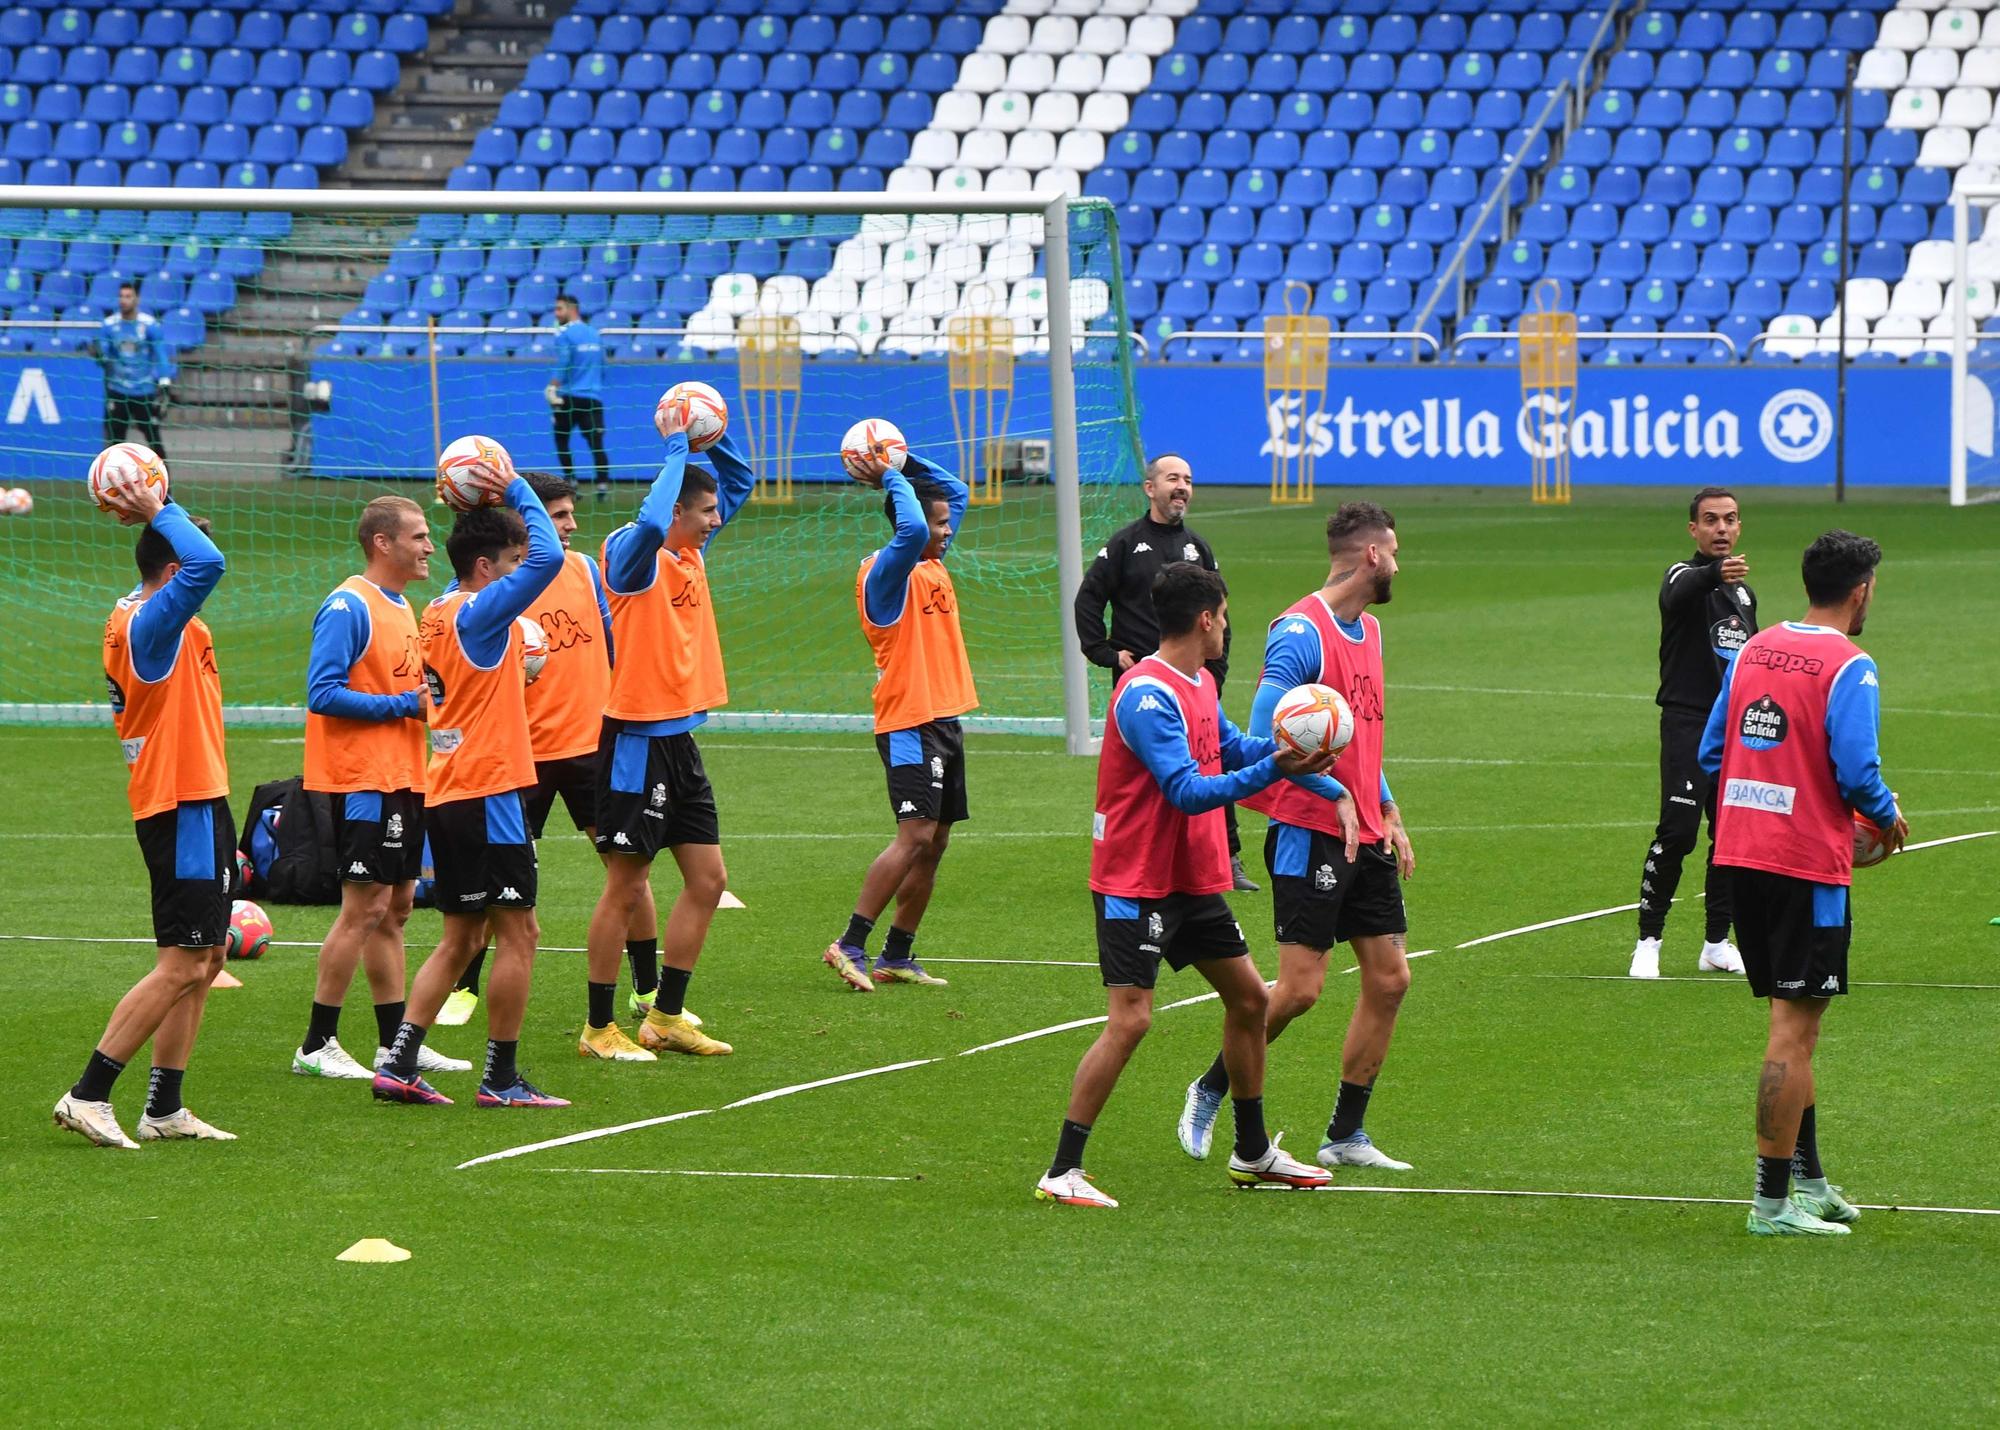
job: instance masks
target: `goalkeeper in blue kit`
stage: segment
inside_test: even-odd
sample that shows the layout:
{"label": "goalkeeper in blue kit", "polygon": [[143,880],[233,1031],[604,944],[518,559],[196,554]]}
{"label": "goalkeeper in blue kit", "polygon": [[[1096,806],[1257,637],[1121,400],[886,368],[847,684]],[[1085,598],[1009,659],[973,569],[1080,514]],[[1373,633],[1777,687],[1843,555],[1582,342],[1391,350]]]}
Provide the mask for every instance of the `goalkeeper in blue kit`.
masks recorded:
{"label": "goalkeeper in blue kit", "polygon": [[137,427],[141,441],[162,457],[166,456],[160,425],[160,411],[171,388],[174,367],[158,320],[140,309],[137,287],[129,282],[119,286],[118,313],[104,317],[97,343],[97,357],[104,369],[105,393],[104,443],[108,447],[124,440],[129,429]]}

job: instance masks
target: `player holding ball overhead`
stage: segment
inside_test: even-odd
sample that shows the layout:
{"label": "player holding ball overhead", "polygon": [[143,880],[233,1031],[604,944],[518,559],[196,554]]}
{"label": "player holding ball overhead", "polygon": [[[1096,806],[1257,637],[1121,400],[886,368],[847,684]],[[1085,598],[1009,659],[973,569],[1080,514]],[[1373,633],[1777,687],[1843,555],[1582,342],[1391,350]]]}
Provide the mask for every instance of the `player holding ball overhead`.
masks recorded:
{"label": "player holding ball overhead", "polygon": [[[1293,605],[1271,625],[1250,724],[1252,735],[1266,735],[1280,706],[1297,687],[1318,682],[1345,696],[1354,733],[1331,769],[1352,797],[1360,828],[1358,851],[1342,837],[1342,814],[1333,803],[1297,785],[1273,785],[1242,801],[1269,817],[1264,854],[1271,877],[1280,974],[1269,1001],[1267,1037],[1273,1039],[1315,1004],[1324,986],[1329,949],[1347,941],[1361,970],[1360,990],[1344,1041],[1336,1104],[1317,1158],[1321,1165],[1409,1170],[1374,1146],[1362,1123],[1409,982],[1405,914],[1400,882],[1414,874],[1414,855],[1383,771],[1384,685],[1381,627],[1367,608],[1389,602],[1399,549],[1394,516],[1374,502],[1348,502],[1337,509],[1325,527],[1331,567],[1323,587]],[[1220,1054],[1208,1070],[1188,1087],[1177,1131],[1182,1148],[1192,1157],[1206,1158],[1214,1121],[1232,1076]]]}
{"label": "player holding ball overhead", "polygon": [[[876,984],[945,985],[916,960],[912,947],[954,825],[967,817],[964,738],[959,717],[978,703],[960,624],[957,595],[944,560],[969,503],[969,488],[953,475],[909,450],[900,430],[879,418],[856,423],[843,442],[842,464],[853,479],[884,492],[884,510],[894,529],[890,542],[863,560],[856,579],[857,612],[877,670],[873,693],[875,741],[886,771],[896,835],[869,867],[844,933],[822,953],[822,961],[855,991],[872,992]],[[892,898],[897,907],[879,958],[870,966],[867,939]]]}
{"label": "player holding ball overhead", "polygon": [[1801,565],[1808,606],[1803,621],[1782,623],[1750,637],[1727,669],[1701,738],[1700,764],[1717,782],[1715,862],[1730,880],[1745,972],[1753,995],[1769,1001],[1769,1037],[1756,1098],[1757,1180],[1747,1230],[1758,1235],[1842,1235],[1861,1215],[1826,1178],[1818,1152],[1813,1058],[1822,1018],[1832,998],[1846,994],[1857,812],[1873,823],[1889,850],[1902,847],[1909,830],[1879,768],[1880,684],[1874,661],[1854,643],[1869,615],[1882,550],[1870,539],[1837,529],[1822,535],[1805,551]]}

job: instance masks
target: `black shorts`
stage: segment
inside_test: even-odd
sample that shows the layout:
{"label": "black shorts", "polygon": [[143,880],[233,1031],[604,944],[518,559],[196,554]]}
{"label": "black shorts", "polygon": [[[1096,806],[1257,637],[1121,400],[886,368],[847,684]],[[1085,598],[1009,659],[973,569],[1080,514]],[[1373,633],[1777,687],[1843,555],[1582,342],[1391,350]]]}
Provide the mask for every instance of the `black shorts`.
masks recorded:
{"label": "black shorts", "polygon": [[963,730],[957,717],[926,723],[911,729],[876,734],[878,753],[886,770],[890,806],[898,822],[907,819],[933,820],[952,825],[968,818]]}
{"label": "black shorts", "polygon": [[150,877],[152,913],[156,946],[195,949],[218,947],[226,942],[236,870],[235,824],[226,798],[182,803],[175,808],[135,821],[135,830]]}
{"label": "black shorts", "polygon": [[1100,970],[1105,987],[1154,988],[1161,960],[1178,972],[1197,962],[1247,956],[1248,950],[1241,929],[1221,894],[1193,895],[1175,893],[1159,899],[1132,899],[1094,893]]}
{"label": "black shorts", "polygon": [[692,732],[658,736],[627,733],[626,722],[607,717],[597,759],[595,848],[601,853],[633,854],[650,860],[662,849],[682,845],[719,845],[719,823],[713,792]]}
{"label": "black shorts", "polygon": [[1847,966],[1852,927],[1850,890],[1845,886],[1820,884],[1758,870],[1734,867],[1728,870],[1733,885],[1735,933],[1751,992],[1758,998],[1801,999],[1844,995],[1847,990]]}
{"label": "black shorts", "polygon": [[524,795],[531,837],[538,839],[542,836],[546,820],[559,794],[575,828],[581,832],[595,828],[598,756],[592,754],[535,762],[537,784]]}
{"label": "black shorts", "polygon": [[446,915],[478,914],[489,908],[530,909],[536,905],[538,865],[534,844],[529,837],[521,793],[513,792],[434,805],[426,810],[434,871],[433,902]]}
{"label": "black shorts", "polygon": [[1265,861],[1272,878],[1275,934],[1278,942],[1295,944],[1323,952],[1335,944],[1361,937],[1404,934],[1408,929],[1394,849],[1386,843],[1360,846],[1351,866],[1344,856],[1344,841],[1338,836],[1274,822],[1266,828]]}
{"label": "black shorts", "polygon": [[330,795],[334,810],[335,846],[340,858],[340,878],[343,883],[401,884],[421,877],[425,826],[423,796],[406,789],[392,792],[357,792]]}

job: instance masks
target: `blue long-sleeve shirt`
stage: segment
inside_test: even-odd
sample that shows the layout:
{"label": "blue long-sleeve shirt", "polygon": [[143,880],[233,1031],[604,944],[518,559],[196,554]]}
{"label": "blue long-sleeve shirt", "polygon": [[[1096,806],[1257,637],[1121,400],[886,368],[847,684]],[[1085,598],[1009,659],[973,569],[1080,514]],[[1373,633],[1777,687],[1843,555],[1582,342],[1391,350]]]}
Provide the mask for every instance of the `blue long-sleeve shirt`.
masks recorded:
{"label": "blue long-sleeve shirt", "polygon": [[525,479],[516,476],[506,490],[507,503],[522,515],[529,535],[525,556],[516,569],[471,595],[459,608],[455,620],[458,637],[468,658],[488,668],[503,658],[513,624],[559,573],[564,555],[560,539],[542,504]]}
{"label": "blue long-sleeve shirt", "polygon": [[[325,600],[314,618],[308,661],[308,708],[314,714],[372,722],[423,718],[422,687],[398,694],[381,694],[353,690],[348,683],[352,668],[367,649],[372,635],[371,620],[366,603],[338,589]],[[383,590],[384,598],[407,605],[405,596]]]}
{"label": "blue long-sleeve shirt", "polygon": [[[1886,830],[1898,817],[1895,800],[1882,778],[1879,749],[1879,676],[1872,658],[1862,653],[1848,662],[1837,674],[1828,695],[1825,725],[1836,784],[1847,803]],[[1703,734],[1698,759],[1711,777],[1720,773],[1736,657],[1732,652]],[[1816,628],[1787,622],[1793,630],[1811,630]]]}
{"label": "blue long-sleeve shirt", "polygon": [[98,356],[105,369],[105,381],[108,391],[125,396],[149,396],[156,392],[159,382],[173,378],[173,364],[164,343],[162,327],[151,314],[141,312],[131,319],[125,319],[114,313],[103,318],[98,342]]}
{"label": "blue long-sleeve shirt", "polygon": [[[1251,733],[1269,739],[1275,708],[1283,696],[1298,685],[1318,681],[1324,665],[1318,630],[1306,620],[1285,620],[1272,629],[1267,639],[1263,672],[1254,697],[1250,719]],[[1336,624],[1358,643],[1365,631],[1359,619],[1350,623],[1335,617]],[[1379,772],[1379,799],[1384,806],[1394,803],[1384,770]]]}
{"label": "blue long-sleeve shirt", "polygon": [[559,394],[568,397],[601,398],[603,387],[603,347],[601,337],[593,325],[580,319],[559,327],[556,338],[557,358],[556,386]]}
{"label": "blue long-sleeve shirt", "polygon": [[[657,555],[664,545],[681,492],[689,452],[684,432],[667,439],[665,459],[634,521],[614,531],[606,540],[603,578],[608,587],[623,595],[634,594],[650,587],[657,574]],[[726,434],[707,450],[717,477],[718,513],[724,528],[743,506],[754,486],[754,473],[736,448],[732,437]],[[720,526],[704,540],[703,549],[722,530]]]}
{"label": "blue long-sleeve shirt", "polygon": [[[1171,805],[1190,816],[1212,810],[1261,790],[1281,777],[1275,763],[1277,748],[1272,741],[1243,734],[1224,716],[1218,715],[1221,760],[1225,774],[1204,776],[1191,751],[1187,730],[1177,701],[1147,697],[1148,686],[1128,682],[1118,698],[1116,713],[1118,733],[1147,769]],[[1326,774],[1293,778],[1294,782],[1332,801],[1344,797],[1345,789]]]}
{"label": "blue long-sleeve shirt", "polygon": [[134,612],[127,631],[135,672],[150,683],[164,678],[172,668],[183,632],[226,573],[226,560],[212,540],[202,532],[179,505],[168,503],[149,523],[172,547],[180,569]]}
{"label": "blue long-sleeve shirt", "polygon": [[885,472],[882,485],[891,500],[894,512],[894,533],[890,542],[879,551],[865,583],[863,595],[869,621],[878,627],[894,624],[902,613],[909,579],[930,541],[929,514],[916,496],[910,476],[925,477],[946,491],[950,534],[947,551],[969,504],[970,488],[947,471],[913,452],[907,454],[903,470]]}

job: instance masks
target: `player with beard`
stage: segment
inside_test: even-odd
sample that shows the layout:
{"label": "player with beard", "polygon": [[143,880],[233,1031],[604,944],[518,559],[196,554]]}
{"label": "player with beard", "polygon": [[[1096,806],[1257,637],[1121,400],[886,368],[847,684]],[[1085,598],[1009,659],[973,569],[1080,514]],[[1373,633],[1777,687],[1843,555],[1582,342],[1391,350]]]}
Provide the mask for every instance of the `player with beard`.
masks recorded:
{"label": "player with beard", "polygon": [[1728,936],[1732,920],[1731,880],[1715,868],[1716,811],[1712,784],[1698,757],[1702,732],[1730,659],[1757,630],[1755,594],[1747,583],[1748,562],[1737,550],[1742,531],[1736,497],[1721,487],[1700,489],[1690,502],[1688,530],[1697,544],[1694,556],[1667,568],[1660,592],[1661,636],[1659,652],[1661,679],[1655,702],[1660,706],[1660,816],[1641,873],[1638,938],[1628,967],[1631,978],[1659,977],[1661,940],[1687,855],[1695,848],[1705,810],[1710,830],[1704,911],[1706,934],[1697,967],[1705,971],[1743,973],[1743,960]]}
{"label": "player with beard", "polygon": [[[1251,736],[1268,739],[1275,707],[1289,690],[1304,683],[1324,683],[1343,693],[1354,715],[1354,737],[1332,766],[1332,776],[1351,794],[1359,824],[1359,847],[1350,854],[1336,802],[1294,784],[1274,784],[1242,801],[1269,816],[1264,855],[1272,880],[1280,972],[1267,1005],[1267,1039],[1273,1039],[1315,1004],[1324,986],[1329,949],[1347,941],[1360,967],[1360,991],[1345,1038],[1336,1104],[1317,1158],[1321,1165],[1409,1170],[1374,1147],[1362,1124],[1409,982],[1404,905],[1399,881],[1414,873],[1413,849],[1382,769],[1384,703],[1381,629],[1368,607],[1388,603],[1397,566],[1398,541],[1393,514],[1371,502],[1349,502],[1339,507],[1326,525],[1331,568],[1323,588],[1302,599],[1271,625],[1250,724]],[[1188,1088],[1177,1131],[1183,1150],[1196,1159],[1207,1157],[1214,1120],[1230,1087],[1230,1072],[1221,1056]]]}

